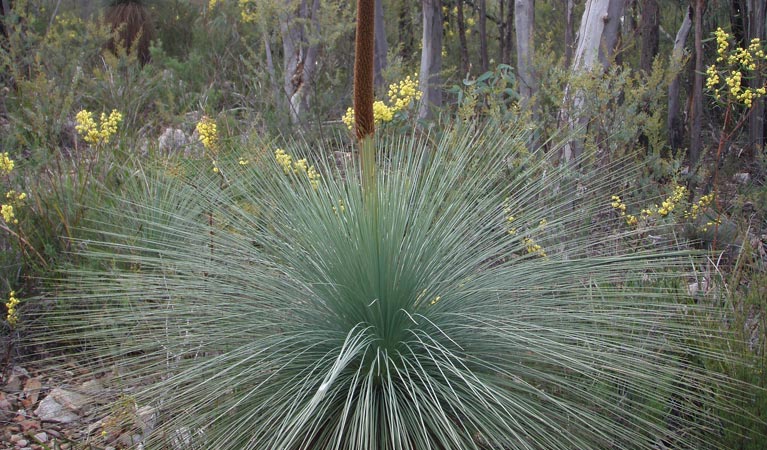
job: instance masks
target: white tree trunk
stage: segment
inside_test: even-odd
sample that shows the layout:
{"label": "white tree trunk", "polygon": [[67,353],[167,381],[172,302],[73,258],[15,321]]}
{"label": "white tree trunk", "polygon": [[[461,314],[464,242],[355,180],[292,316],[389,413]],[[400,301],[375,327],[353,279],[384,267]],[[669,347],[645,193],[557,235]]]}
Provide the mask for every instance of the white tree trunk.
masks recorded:
{"label": "white tree trunk", "polygon": [[419,119],[429,119],[432,115],[432,110],[441,106],[442,102],[442,96],[440,76],[442,57],[442,17],[441,0],[422,0],[423,33],[422,40],[422,50],[420,70],[420,89],[422,93],[422,97],[418,115]]}
{"label": "white tree trunk", "polygon": [[[311,104],[312,83],[317,61],[318,49],[318,44],[310,44],[311,37],[318,37],[320,32],[319,17],[320,0],[301,0],[299,6],[292,12],[284,15],[280,20],[280,26],[283,42],[284,64],[284,90],[289,100],[291,123],[299,123],[302,116],[309,108]],[[288,5],[293,4],[294,0],[285,0]]]}
{"label": "white tree trunk", "polygon": [[[601,66],[601,70],[607,69],[613,57],[618,42],[622,15],[626,0],[587,0],[578,33],[577,45],[573,57],[571,72],[573,76],[578,76],[595,70]],[[574,133],[586,127],[590,119],[583,107],[587,93],[577,88],[574,92],[569,84],[565,90],[563,106],[561,113],[561,122],[567,125],[570,132]],[[579,139],[573,139],[563,147],[563,156],[566,161],[576,160],[582,155],[583,146]]]}

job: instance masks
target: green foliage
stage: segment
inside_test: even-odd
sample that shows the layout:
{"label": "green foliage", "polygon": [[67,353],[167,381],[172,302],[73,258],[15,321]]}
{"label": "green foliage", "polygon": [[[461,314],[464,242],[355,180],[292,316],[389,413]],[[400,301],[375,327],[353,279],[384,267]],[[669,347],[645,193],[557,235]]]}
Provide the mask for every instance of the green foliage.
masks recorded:
{"label": "green foliage", "polygon": [[[538,154],[515,167],[508,163],[508,148],[526,147],[527,133],[503,133],[495,130],[446,132],[435,142],[410,136],[379,142],[378,196],[371,202],[354,176],[340,177],[335,166],[324,163],[332,150],[295,145],[248,165],[221,163],[219,173],[204,169],[190,179],[143,179],[113,208],[105,208],[91,227],[102,235],[74,246],[93,264],[71,272],[57,294],[62,306],[44,311],[38,336],[43,342],[80,343],[77,350],[86,363],[115,372],[139,404],[156,407],[162,419],[147,444],[163,448],[182,433],[194,437],[189,446],[224,449],[575,448],[656,448],[661,442],[680,448],[717,448],[717,419],[710,415],[714,394],[733,396],[740,391],[726,379],[718,379],[687,358],[700,352],[700,321],[705,307],[686,302],[676,289],[654,287],[668,279],[677,279],[688,263],[686,254],[660,249],[623,251],[632,234],[614,232],[594,217],[605,217],[610,190],[634,169],[624,164],[578,178]],[[298,158],[311,153],[322,177],[314,187],[308,171],[285,165],[286,154]],[[531,250],[530,240],[546,251]],[[514,233],[507,226],[513,214]]]}

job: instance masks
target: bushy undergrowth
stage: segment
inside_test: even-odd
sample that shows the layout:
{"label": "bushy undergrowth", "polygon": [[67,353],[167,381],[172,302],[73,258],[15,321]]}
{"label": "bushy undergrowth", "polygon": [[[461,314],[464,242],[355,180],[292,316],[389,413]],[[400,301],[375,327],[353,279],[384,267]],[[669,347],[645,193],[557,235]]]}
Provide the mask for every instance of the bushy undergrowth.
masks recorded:
{"label": "bushy undergrowth", "polygon": [[633,232],[615,233],[611,224],[610,192],[634,168],[624,163],[587,177],[553,165],[539,152],[515,162],[508,152],[527,146],[528,134],[461,130],[445,133],[437,141],[409,136],[378,142],[380,169],[376,196],[364,195],[352,169],[341,178],[326,149],[296,144],[247,164],[219,162],[217,173],[204,166],[199,175],[186,179],[160,177],[142,180],[91,228],[102,236],[74,246],[92,265],[69,273],[56,306],[40,316],[40,341],[73,347],[96,370],[113,372],[138,404],[154,406],[161,420],[148,441],[153,448],[185,441],[189,448],[278,449],[658,448],[716,448],[723,423],[711,413],[719,396],[739,396],[737,385],[706,370],[700,360],[726,361],[726,357],[701,345],[707,322],[706,308],[688,301],[677,287],[690,257]]}

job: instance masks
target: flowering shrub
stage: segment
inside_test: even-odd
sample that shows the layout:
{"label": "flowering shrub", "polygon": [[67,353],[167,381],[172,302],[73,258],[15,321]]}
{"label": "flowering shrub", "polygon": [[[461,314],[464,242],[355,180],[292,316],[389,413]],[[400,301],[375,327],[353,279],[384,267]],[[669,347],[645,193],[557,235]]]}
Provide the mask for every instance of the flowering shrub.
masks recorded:
{"label": "flowering shrub", "polygon": [[[374,102],[373,107],[375,125],[391,122],[399,113],[404,113],[416,102],[422,98],[422,92],[418,90],[418,79],[416,74],[414,77],[407,76],[398,83],[394,83],[389,86],[388,93],[388,103],[380,100]],[[342,120],[350,130],[353,130],[355,118],[354,107],[349,107]]]}
{"label": "flowering shrub", "polygon": [[5,304],[7,311],[6,317],[6,321],[11,328],[14,328],[18,323],[19,318],[17,308],[19,301],[15,291],[10,291],[8,300]]}
{"label": "flowering shrub", "polygon": [[730,46],[731,35],[719,28],[714,32],[717,43],[717,56],[716,63],[707,68],[706,88],[712,92],[716,100],[736,103],[749,108],[753,105],[753,101],[767,95],[767,86],[744,86],[744,80],[751,78],[757,71],[764,71],[767,55],[764,50],[763,44],[759,38],[752,39],[747,48]]}
{"label": "flowering shrub", "polygon": [[[298,160],[294,162],[292,156],[288,154],[282,149],[278,148],[274,153],[276,161],[282,168],[286,176],[289,175],[291,172],[297,176],[304,174],[308,177],[310,183],[313,189],[317,190],[319,186],[320,176],[313,165],[310,166],[305,158]],[[341,203],[339,208],[343,209],[343,205]]]}
{"label": "flowering shrub", "polygon": [[93,117],[93,113],[86,110],[80,110],[76,116],[76,124],[75,128],[87,143],[94,145],[109,143],[110,139],[117,131],[119,123],[122,121],[122,114],[114,109],[108,116],[102,111],[98,125]]}
{"label": "flowering shrub", "polygon": [[[611,195],[611,207],[618,213],[628,226],[645,226],[651,223],[655,223],[662,219],[673,215],[677,221],[682,221],[686,220],[695,221],[713,202],[715,197],[714,193],[701,196],[699,200],[693,203],[687,208],[683,208],[689,191],[683,186],[678,185],[673,188],[672,194],[662,201],[660,205],[657,204],[641,209],[638,215],[629,213],[626,203],[617,195]],[[709,227],[718,224],[718,219],[706,222],[703,226],[701,231],[706,231]],[[682,211],[682,213],[674,215],[674,211]]]}

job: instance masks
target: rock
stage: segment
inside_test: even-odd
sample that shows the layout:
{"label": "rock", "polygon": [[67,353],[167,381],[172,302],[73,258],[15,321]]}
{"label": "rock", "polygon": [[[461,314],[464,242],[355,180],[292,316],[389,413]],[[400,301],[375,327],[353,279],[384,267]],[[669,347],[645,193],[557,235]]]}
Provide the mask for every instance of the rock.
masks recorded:
{"label": "rock", "polygon": [[42,384],[38,378],[29,378],[25,383],[21,402],[24,408],[32,408],[37,402],[39,398],[39,395],[42,389]]}
{"label": "rock", "polygon": [[13,367],[4,388],[5,392],[16,392],[21,391],[24,381],[29,378],[29,374],[27,370],[19,366],[13,366]]}
{"label": "rock", "polygon": [[89,397],[74,391],[67,390],[60,388],[55,388],[49,393],[48,397],[52,397],[55,401],[71,411],[78,412],[84,409],[84,407],[91,403]]}
{"label": "rock", "polygon": [[751,177],[749,173],[745,172],[741,172],[733,175],[733,181],[739,184],[746,185],[744,184],[749,184],[751,180]]}
{"label": "rock", "polygon": [[41,432],[34,435],[34,439],[39,442],[44,443],[48,441],[48,434],[45,432]]}
{"label": "rock", "polygon": [[150,406],[143,406],[136,411],[136,424],[140,429],[142,434],[146,436],[150,434],[154,428],[156,424],[157,416],[155,409]]}
{"label": "rock", "polygon": [[[165,154],[171,154],[189,145],[191,140],[182,130],[173,128],[166,128],[158,139],[158,149]],[[189,156],[185,154],[184,156]]]}
{"label": "rock", "polygon": [[49,395],[41,401],[35,413],[40,420],[46,422],[70,423],[80,419],[79,415],[66,408],[61,404],[56,401],[52,395]]}
{"label": "rock", "polygon": [[25,447],[29,444],[29,441],[25,439],[21,439],[16,441],[15,445],[20,448]]}
{"label": "rock", "polygon": [[81,391],[90,394],[96,394],[103,391],[104,387],[100,381],[96,379],[90,380],[83,383],[80,388]]}
{"label": "rock", "polygon": [[37,430],[41,429],[39,421],[30,419],[26,419],[19,422],[20,427],[21,425],[21,430],[25,433],[31,430]]}

